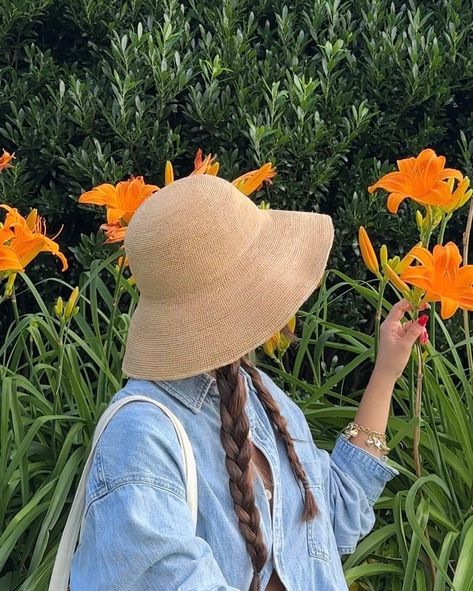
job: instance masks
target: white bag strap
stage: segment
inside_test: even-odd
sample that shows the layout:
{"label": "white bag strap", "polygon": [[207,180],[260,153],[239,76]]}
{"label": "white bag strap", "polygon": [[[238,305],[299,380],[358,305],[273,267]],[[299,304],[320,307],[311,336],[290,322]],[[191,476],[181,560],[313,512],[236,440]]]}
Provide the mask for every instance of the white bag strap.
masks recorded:
{"label": "white bag strap", "polygon": [[176,416],[162,403],[142,395],[133,395],[124,397],[108,406],[98,421],[94,434],[91,449],[78,486],[61,538],[55,560],[49,586],[49,591],[68,591],[70,569],[78,535],[82,536],[82,527],[85,516],[84,512],[87,480],[91,467],[95,449],[98,439],[113,416],[121,407],[128,403],[135,401],[150,402],[161,408],[171,420],[176,430],[179,442],[183,452],[187,502],[190,508],[195,530],[197,522],[197,480],[195,459],[190,441],[182,424]]}

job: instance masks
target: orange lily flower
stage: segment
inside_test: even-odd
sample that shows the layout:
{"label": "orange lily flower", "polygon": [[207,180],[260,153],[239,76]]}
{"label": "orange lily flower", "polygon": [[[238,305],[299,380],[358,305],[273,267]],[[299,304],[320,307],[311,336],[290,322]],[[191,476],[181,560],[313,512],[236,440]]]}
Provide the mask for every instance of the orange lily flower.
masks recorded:
{"label": "orange lily flower", "polygon": [[11,154],[4,149],[3,148],[3,153],[0,157],[0,171],[1,171],[7,168],[12,167],[12,164],[10,163],[13,158],[15,158],[15,153]]}
{"label": "orange lily flower", "polygon": [[12,224],[6,225],[0,223],[0,245],[2,245],[9,240],[14,237],[14,233],[12,229]]}
{"label": "orange lily flower", "polygon": [[212,156],[211,154],[207,155],[203,160],[202,156],[203,154],[201,148],[198,148],[194,161],[194,170],[190,173],[191,175],[208,174],[215,176],[218,172],[219,168],[219,163],[213,161],[216,159],[216,155]]}
{"label": "orange lily flower", "polygon": [[[58,257],[62,263],[62,272],[68,268],[68,264],[66,258],[59,250],[59,246],[54,240],[60,232],[51,239],[46,236],[46,226],[43,218],[37,215],[37,210],[33,209],[26,219],[21,216],[16,208],[12,208],[4,204],[0,204],[0,207],[8,211],[4,228],[13,228],[13,235],[9,240],[9,244],[2,246],[7,246],[10,250],[8,254],[8,259],[11,264],[15,255],[16,265],[14,270],[21,271],[41,252],[49,252]],[[0,270],[12,271],[11,267],[7,268],[2,266]]]}
{"label": "orange lily flower", "polygon": [[0,272],[20,272],[24,270],[14,250],[9,246],[4,243],[9,242],[14,236],[13,228],[18,222],[18,216],[8,214],[4,224],[0,224]]}
{"label": "orange lily flower", "polygon": [[232,184],[238,188],[243,193],[248,196],[255,191],[259,190],[265,181],[272,185],[272,179],[277,173],[270,162],[257,169],[244,174],[232,181]]}
{"label": "orange lily flower", "polygon": [[4,245],[0,245],[0,272],[20,272],[24,270],[14,250],[9,246]]}
{"label": "orange lily flower", "polygon": [[446,213],[450,213],[459,208],[463,206],[471,197],[473,193],[473,190],[469,188],[470,182],[469,177],[464,177],[462,181],[458,185],[454,192],[453,189],[454,179],[449,179],[448,184],[450,190],[452,194],[450,203],[442,207],[442,208]]}
{"label": "orange lily flower", "polygon": [[145,184],[142,176],[137,176],[125,181],[120,181],[114,186],[111,184],[105,183],[93,188],[92,190],[84,193],[79,197],[79,203],[98,205],[104,205],[107,209],[107,220],[109,224],[122,220],[128,224],[139,206],[150,196],[160,188],[158,186],[150,184]]}
{"label": "orange lily flower", "polygon": [[465,310],[473,310],[473,265],[465,265],[461,267],[462,257],[457,246],[453,242],[449,242],[444,245],[436,244],[432,253],[424,247],[414,247],[411,252],[413,257],[422,264],[408,267],[401,273],[401,279],[426,291],[423,301],[441,301],[441,318],[446,319],[451,317],[459,307]]}
{"label": "orange lily flower", "polygon": [[388,173],[367,189],[371,193],[381,188],[390,193],[387,202],[387,208],[392,213],[396,213],[401,202],[406,198],[410,198],[422,205],[444,206],[449,204],[452,198],[449,186],[445,179],[455,178],[460,181],[464,178],[461,172],[455,169],[445,168],[445,156],[439,156],[431,149],[425,149],[416,157],[411,157],[397,161],[399,171]]}
{"label": "orange lily flower", "polygon": [[120,221],[118,221],[110,224],[106,223],[99,226],[104,231],[107,237],[104,243],[107,244],[121,242],[124,240],[126,233],[127,227],[121,225]]}

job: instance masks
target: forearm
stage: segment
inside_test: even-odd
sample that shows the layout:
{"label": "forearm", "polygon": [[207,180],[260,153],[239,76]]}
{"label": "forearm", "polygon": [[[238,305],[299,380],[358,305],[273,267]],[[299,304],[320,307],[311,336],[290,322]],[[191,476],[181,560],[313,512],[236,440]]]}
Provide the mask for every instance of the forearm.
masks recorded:
{"label": "forearm", "polygon": [[[375,367],[358,408],[354,421],[360,425],[379,432],[385,432],[389,415],[390,403],[395,383],[393,379],[387,376],[380,370]],[[376,447],[365,443],[369,434],[360,431],[356,437],[351,437],[348,441],[364,449],[379,458],[381,453]]]}

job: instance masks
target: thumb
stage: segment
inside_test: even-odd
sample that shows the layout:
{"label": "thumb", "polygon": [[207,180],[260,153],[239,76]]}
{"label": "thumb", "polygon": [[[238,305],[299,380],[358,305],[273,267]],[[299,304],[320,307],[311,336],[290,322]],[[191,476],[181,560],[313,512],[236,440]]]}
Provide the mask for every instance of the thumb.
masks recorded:
{"label": "thumb", "polygon": [[417,321],[413,321],[406,332],[404,336],[404,340],[409,343],[412,348],[417,338],[424,332],[426,324],[428,320],[428,316],[424,314],[417,319]]}

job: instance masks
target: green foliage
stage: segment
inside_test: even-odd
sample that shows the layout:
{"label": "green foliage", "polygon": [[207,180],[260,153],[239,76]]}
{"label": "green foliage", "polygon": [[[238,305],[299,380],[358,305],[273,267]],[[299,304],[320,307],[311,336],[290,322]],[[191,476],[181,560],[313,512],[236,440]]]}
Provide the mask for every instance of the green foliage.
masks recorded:
{"label": "green foliage", "polygon": [[[461,2],[403,3],[380,0],[301,0],[288,4],[281,1],[193,0],[188,2],[144,0],[4,0],[0,9],[0,144],[17,153],[19,167],[0,178],[0,200],[25,208],[37,205],[54,230],[65,223],[68,243],[78,243],[80,233],[96,232],[98,216],[75,206],[80,193],[101,182],[114,182],[138,173],[154,184],[161,184],[165,159],[174,161],[179,177],[188,173],[196,147],[217,153],[226,179],[271,160],[280,172],[270,193],[263,195],[276,208],[319,210],[333,214],[338,233],[331,260],[338,268],[357,265],[355,231],[362,221],[375,237],[390,234],[390,242],[403,249],[410,245],[413,235],[405,231],[405,220],[412,214],[404,205],[399,216],[378,220],[385,203],[381,196],[367,198],[366,186],[391,166],[396,158],[412,155],[429,145],[447,156],[449,163],[471,174],[473,146],[470,94],[472,86],[472,6]],[[462,219],[450,232],[459,239]],[[71,267],[71,277],[77,277],[78,269]]]}
{"label": "green foliage", "polygon": [[[121,387],[121,364],[129,319],[137,300],[137,292],[113,264],[118,252],[104,260],[95,262],[81,277],[79,309],[77,314],[57,314],[54,306],[46,303],[27,275],[20,275],[35,300],[31,313],[19,316],[15,297],[11,301],[17,320],[12,324],[0,349],[0,573],[0,589],[29,591],[47,589],[59,536],[63,529],[69,508],[85,463],[88,449],[97,421],[113,394]],[[104,282],[106,270],[117,283],[114,291],[110,292]],[[120,312],[115,304],[120,299],[127,313]],[[19,281],[14,296],[22,297],[24,290],[18,290]]]}
{"label": "green foliage", "polygon": [[[420,443],[421,475],[417,477],[413,452],[415,427],[419,420],[413,415],[417,365],[414,350],[405,373],[397,382],[387,432],[390,463],[400,471],[400,475],[388,483],[376,505],[377,521],[375,529],[359,543],[354,553],[345,558],[343,565],[347,582],[360,584],[355,590],[400,591],[471,591],[473,578],[473,513],[473,429],[473,391],[461,359],[466,339],[453,343],[443,321],[436,315],[437,330],[444,332],[449,345],[449,351],[440,353],[429,343],[426,347],[429,355],[423,368],[424,380]],[[337,435],[355,416],[364,387],[354,390],[345,384],[352,374],[364,373],[363,368],[373,360],[375,337],[342,324],[333,313],[335,300],[344,298],[347,291],[355,291],[371,306],[381,308],[383,318],[392,305],[370,285],[356,281],[336,269],[329,269],[310,309],[300,313],[303,322],[299,332],[301,339],[291,359],[291,370],[277,369],[260,360],[259,365],[264,371],[270,371],[281,386],[301,407],[309,423],[317,446],[330,450]],[[333,352],[350,351],[350,363],[335,367],[327,367],[326,360],[334,357]],[[310,378],[304,380],[302,368],[311,366]],[[432,576],[432,563],[436,574]]]}
{"label": "green foliage", "polygon": [[[27,275],[20,275],[14,296],[23,297],[28,289],[36,303],[28,314],[18,314],[15,298],[1,305],[14,307],[16,319],[0,347],[0,571],[0,589],[15,591],[46,591],[59,539],[86,460],[95,425],[112,396],[121,386],[121,363],[129,320],[137,301],[137,292],[115,264],[118,252],[95,262],[81,275],[77,314],[67,316],[45,302]],[[389,482],[376,505],[377,521],[375,529],[359,543],[355,552],[344,559],[346,581],[360,585],[352,589],[454,591],[471,591],[473,534],[472,496],[473,452],[473,395],[460,355],[466,340],[453,343],[444,324],[437,315],[438,329],[445,333],[450,350],[441,354],[428,344],[429,356],[424,366],[423,416],[420,443],[422,474],[417,479],[413,457],[414,433],[417,420],[413,415],[413,396],[417,371],[414,354],[405,373],[397,382],[387,434],[391,461],[401,474]],[[302,341],[291,349],[291,371],[269,365],[258,348],[254,360],[276,380],[304,411],[318,447],[330,450],[338,432],[354,417],[362,390],[346,386],[352,375],[361,373],[373,360],[375,338],[366,332],[340,324],[334,303],[354,291],[371,307],[379,307],[384,317],[391,304],[372,287],[332,268],[327,271],[311,308],[300,313],[301,325],[297,330]],[[334,352],[349,355],[349,363],[336,363]],[[435,584],[432,579],[429,558],[437,571]],[[106,285],[106,276],[115,284],[111,291]]]}

